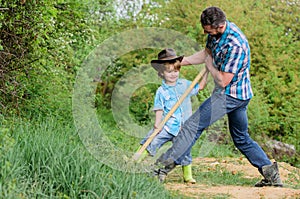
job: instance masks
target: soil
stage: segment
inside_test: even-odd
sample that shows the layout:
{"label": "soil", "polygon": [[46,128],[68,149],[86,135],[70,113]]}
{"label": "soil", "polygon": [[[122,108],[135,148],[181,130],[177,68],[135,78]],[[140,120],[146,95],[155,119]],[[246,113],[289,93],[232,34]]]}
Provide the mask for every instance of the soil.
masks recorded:
{"label": "soil", "polygon": [[[181,182],[182,180],[181,168],[177,168],[168,175],[165,185],[167,189],[178,194],[192,198],[223,198],[246,199],[300,199],[300,169],[283,162],[277,162],[279,167],[280,177],[284,184],[284,187],[256,187],[248,185],[242,186],[228,185],[208,185],[198,180],[197,184],[188,184]],[[217,169],[230,172],[234,175],[238,173],[243,175],[243,178],[261,179],[262,177],[256,168],[251,165],[245,158],[223,158],[219,159],[213,158],[195,158],[193,161],[193,173],[198,172],[200,167],[209,170]]]}

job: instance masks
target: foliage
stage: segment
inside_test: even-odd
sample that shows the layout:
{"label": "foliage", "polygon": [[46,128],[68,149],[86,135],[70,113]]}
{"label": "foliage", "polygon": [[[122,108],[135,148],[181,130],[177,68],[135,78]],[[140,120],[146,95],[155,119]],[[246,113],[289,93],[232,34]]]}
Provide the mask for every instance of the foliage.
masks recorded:
{"label": "foliage", "polygon": [[172,198],[159,182],[142,174],[128,173],[114,170],[102,164],[89,155],[85,148],[81,143],[75,130],[74,123],[70,120],[63,123],[52,116],[47,118],[34,118],[30,123],[21,121],[18,121],[16,126],[7,126],[9,129],[9,133],[14,132],[10,139],[17,140],[5,150],[0,149],[1,154],[0,195],[1,198],[157,198],[161,197],[166,198]]}
{"label": "foliage", "polygon": [[110,12],[109,7],[105,7],[107,1],[97,1],[97,5],[92,1],[87,1],[83,3],[79,1],[19,1],[16,0],[1,4],[6,9],[0,13],[1,19],[1,36],[0,40],[2,48],[0,52],[1,60],[1,113],[6,114],[32,115],[44,113],[45,114],[50,113],[60,115],[69,115],[71,108],[71,92],[76,72],[83,59],[98,42],[106,36],[106,32],[98,29],[100,25],[109,29],[109,23],[103,24],[107,16],[101,14]]}
{"label": "foliage", "polygon": [[154,116],[153,114],[151,115],[150,111],[152,111],[151,108],[153,108],[153,101],[150,99],[154,99],[154,95],[158,86],[156,85],[149,84],[149,85],[142,87],[135,92],[131,98],[131,106],[129,106],[130,112],[131,113],[133,118],[135,118],[136,123],[140,123],[141,125],[149,123],[153,118],[150,118],[150,116]]}
{"label": "foliage", "polygon": [[[175,1],[157,1],[159,6],[155,6],[153,2],[146,5],[136,18],[134,22],[137,26],[152,26],[173,29],[181,32],[196,40],[204,46],[206,36],[201,32],[203,31],[199,22],[199,17],[201,10],[212,5],[221,7],[227,14],[228,19],[238,25],[246,35],[249,41],[252,53],[252,67],[251,65],[252,84],[255,96],[249,106],[249,130],[252,136],[262,142],[266,139],[274,139],[294,145],[299,155],[299,125],[298,118],[300,117],[298,100],[299,96],[299,46],[299,10],[300,6],[298,1],[241,1],[228,2],[222,1],[184,1],[179,0]],[[294,164],[300,160],[297,154],[295,160],[290,161]],[[145,112],[141,108],[140,113]],[[147,23],[144,22],[148,19]]]}
{"label": "foliage", "polygon": [[[249,132],[262,143],[267,139],[274,139],[295,145],[298,154],[288,161],[294,163],[299,162],[300,133],[299,114],[299,61],[299,12],[299,1],[261,1],[255,0],[243,1],[197,0],[185,1],[181,0],[165,1],[160,0],[152,1],[138,1],[143,3],[138,13],[130,4],[123,4],[127,10],[127,16],[119,18],[115,15],[115,7],[117,3],[106,0],[89,0],[84,2],[80,0],[40,1],[13,0],[9,1],[0,0],[0,78],[0,104],[1,116],[7,116],[18,115],[22,117],[34,117],[38,115],[51,115],[60,117],[62,121],[70,117],[72,109],[71,105],[72,87],[81,64],[90,51],[108,37],[128,29],[137,29],[143,27],[159,27],[178,31],[199,43],[200,46],[204,46],[206,37],[199,22],[199,13],[205,8],[212,5],[219,6],[227,13],[228,19],[237,24],[247,36],[251,47],[252,55],[252,66],[251,70],[252,84],[255,96],[249,106]],[[117,57],[97,83],[96,104],[97,109],[110,108],[112,94],[115,86],[124,75],[133,68],[139,68],[144,64],[148,64],[160,49],[140,49]],[[153,102],[154,90],[154,85],[149,85],[144,88],[137,90],[131,98],[130,111],[138,123],[148,123],[150,118],[149,108]],[[193,79],[196,72],[191,67],[181,71],[186,79]],[[197,103],[203,101],[209,94],[209,90],[204,90],[198,97]],[[185,45],[184,41],[176,43],[178,53],[182,54]],[[11,136],[5,132],[4,141]]]}

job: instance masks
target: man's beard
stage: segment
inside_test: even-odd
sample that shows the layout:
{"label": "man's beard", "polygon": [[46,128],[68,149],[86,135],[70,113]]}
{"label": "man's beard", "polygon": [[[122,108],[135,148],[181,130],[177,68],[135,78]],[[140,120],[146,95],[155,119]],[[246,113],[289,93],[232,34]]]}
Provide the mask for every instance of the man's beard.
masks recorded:
{"label": "man's beard", "polygon": [[218,32],[218,33],[214,35],[210,35],[217,40],[222,36],[222,33]]}

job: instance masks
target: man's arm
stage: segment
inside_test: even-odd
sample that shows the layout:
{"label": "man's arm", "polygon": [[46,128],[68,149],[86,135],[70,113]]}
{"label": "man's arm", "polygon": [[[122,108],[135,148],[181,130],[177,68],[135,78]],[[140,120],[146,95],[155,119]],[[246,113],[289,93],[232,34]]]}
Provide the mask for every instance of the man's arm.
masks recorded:
{"label": "man's arm", "polygon": [[229,84],[234,76],[234,75],[235,74],[226,72],[218,71],[213,65],[212,57],[210,55],[205,61],[206,67],[207,69],[211,74],[217,84],[224,88],[225,87]]}
{"label": "man's arm", "polygon": [[[190,56],[186,57],[184,57],[181,63],[181,66],[188,65],[201,64],[205,63],[205,61],[211,54],[210,50],[207,48],[204,49]],[[199,83],[199,90],[203,90],[206,85],[209,71],[206,69],[205,73],[204,73],[202,78],[201,79]]]}
{"label": "man's arm", "polygon": [[192,55],[187,57],[184,57],[181,63],[181,66],[190,65],[202,64],[205,63],[205,60],[210,53],[210,52],[207,48],[205,49],[200,51],[195,53],[195,54]]}
{"label": "man's arm", "polygon": [[207,67],[205,72],[206,73],[204,73],[202,78],[199,83],[199,90],[203,90],[205,87],[207,83],[208,76],[209,72],[207,69]]}

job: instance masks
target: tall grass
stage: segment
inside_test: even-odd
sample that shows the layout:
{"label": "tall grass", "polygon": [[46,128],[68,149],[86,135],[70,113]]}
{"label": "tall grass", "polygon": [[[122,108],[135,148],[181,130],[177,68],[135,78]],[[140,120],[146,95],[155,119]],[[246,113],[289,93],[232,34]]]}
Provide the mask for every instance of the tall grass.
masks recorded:
{"label": "tall grass", "polygon": [[0,154],[0,198],[87,198],[174,198],[175,196],[166,191],[158,181],[143,174],[133,174],[114,170],[104,165],[97,161],[86,151],[84,146],[82,145],[72,121],[62,122],[50,117],[46,119],[39,118],[28,122],[14,122],[14,126],[2,123],[0,139],[1,143]]}

